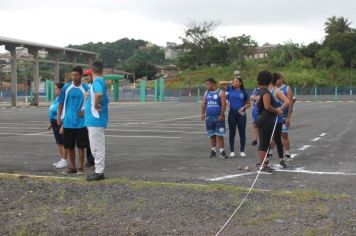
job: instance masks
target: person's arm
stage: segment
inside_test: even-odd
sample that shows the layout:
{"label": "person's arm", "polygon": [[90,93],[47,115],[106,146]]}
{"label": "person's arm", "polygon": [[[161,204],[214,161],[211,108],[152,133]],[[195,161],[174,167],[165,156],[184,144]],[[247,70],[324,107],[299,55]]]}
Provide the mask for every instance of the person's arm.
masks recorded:
{"label": "person's arm", "polygon": [[244,110],[245,110],[251,107],[251,103],[249,98],[249,94],[245,91],[244,93],[245,101],[243,102],[245,102],[243,107],[241,108]]}
{"label": "person's arm", "polygon": [[279,100],[283,101],[283,105],[281,106],[281,110],[283,111],[288,107],[290,106],[291,102],[278,88],[276,91],[276,93],[278,100]]}
{"label": "person's arm", "polygon": [[[289,127],[292,113],[293,111],[293,107],[294,103],[292,102],[290,102],[288,110],[288,114],[286,119],[285,122],[286,126]],[[288,85],[287,94],[287,98],[291,101],[293,101],[293,94],[292,90]]]}
{"label": "person's arm", "polygon": [[101,103],[103,95],[102,93],[96,93],[95,96],[95,102],[94,106],[96,110],[101,111]]}
{"label": "person's arm", "polygon": [[58,103],[57,114],[57,123],[60,127],[62,124],[62,117],[61,119],[62,115],[63,109],[65,98],[65,87],[67,86],[64,86],[61,90],[59,95],[58,97],[58,101],[59,105]]}
{"label": "person's arm", "polygon": [[49,130],[53,129],[52,128],[52,126],[50,122],[47,128]]}
{"label": "person's arm", "polygon": [[263,95],[263,103],[265,110],[269,111],[273,113],[277,113],[275,114],[280,115],[282,114],[282,110],[280,108],[276,109],[276,108],[272,106],[271,101],[271,95],[268,93],[267,93]]}
{"label": "person's arm", "polygon": [[225,119],[226,103],[226,94],[222,91],[220,95],[222,106],[220,115],[218,119],[221,121],[224,121]]}
{"label": "person's arm", "polygon": [[57,113],[57,123],[58,125],[62,125],[62,118],[61,118],[63,110],[63,104],[59,103]]}
{"label": "person's arm", "polygon": [[203,120],[205,120],[206,106],[206,94],[204,94],[204,96],[202,98],[202,103],[201,118]]}
{"label": "person's arm", "polygon": [[228,87],[229,86],[234,82],[230,81],[219,81],[219,85],[222,89],[226,91]]}

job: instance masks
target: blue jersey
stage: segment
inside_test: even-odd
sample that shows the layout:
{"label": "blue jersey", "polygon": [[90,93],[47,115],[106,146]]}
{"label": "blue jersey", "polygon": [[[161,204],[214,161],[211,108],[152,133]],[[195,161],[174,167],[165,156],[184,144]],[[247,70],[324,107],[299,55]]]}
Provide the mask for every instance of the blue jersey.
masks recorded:
{"label": "blue jersey", "polygon": [[50,107],[49,106],[48,114],[49,120],[57,120],[57,112],[59,103],[58,100],[58,96],[52,103]]}
{"label": "blue jersey", "polygon": [[[252,93],[252,96],[258,96],[259,94],[259,88],[258,87],[254,89]],[[257,105],[258,101],[253,101],[252,107],[253,109],[257,109],[259,107]]]}
{"label": "blue jersey", "polygon": [[[85,107],[85,126],[90,127],[99,127],[106,128],[108,123],[108,98],[106,84],[103,78],[101,77],[97,77],[94,81],[89,90],[89,94]],[[95,96],[98,92],[99,93],[103,95],[101,101],[101,111],[97,111],[94,106],[95,104]]]}
{"label": "blue jersey", "polygon": [[228,86],[227,89],[228,94],[227,98],[229,102],[231,110],[232,109],[237,110],[244,106],[247,101],[249,100],[249,96],[247,92],[244,90],[236,89],[231,86]]}
{"label": "blue jersey", "polygon": [[[282,87],[279,88],[282,93],[287,97],[288,97],[287,94],[287,93],[289,86],[284,84],[283,83]],[[283,113],[283,118],[287,118],[288,114],[289,110],[288,112],[289,109],[288,108],[284,110]],[[292,102],[291,100],[290,102]]]}
{"label": "blue jersey", "polygon": [[[275,88],[277,87],[273,88],[270,92],[272,96],[272,102],[274,106],[274,107],[278,108],[282,106],[283,105],[283,101],[280,101],[277,97],[277,88]],[[278,116],[278,121],[276,122],[280,123],[283,123],[283,116]]]}
{"label": "blue jersey", "polygon": [[206,116],[209,117],[216,117],[220,116],[222,107],[221,96],[222,90],[218,89],[215,91],[206,91],[205,95],[206,99]]}
{"label": "blue jersey", "polygon": [[81,84],[80,86],[76,86],[72,83],[66,83],[61,90],[61,92],[58,98],[58,102],[63,105],[63,109],[61,117],[63,121],[63,127],[66,128],[73,128],[71,129],[81,128],[85,127],[84,122],[84,117],[80,117],[79,114],[82,111],[84,111],[85,103],[85,94],[89,88],[87,84]]}

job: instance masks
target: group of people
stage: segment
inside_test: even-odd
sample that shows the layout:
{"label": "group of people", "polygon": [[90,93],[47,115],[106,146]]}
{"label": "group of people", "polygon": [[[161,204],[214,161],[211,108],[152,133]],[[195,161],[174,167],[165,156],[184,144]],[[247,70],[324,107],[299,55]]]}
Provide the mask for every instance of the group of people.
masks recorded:
{"label": "group of people", "polygon": [[235,157],[235,143],[236,129],[238,130],[240,141],[240,157],[246,157],[245,149],[246,141],[246,128],[247,120],[246,109],[250,108],[252,102],[252,116],[253,126],[252,130],[253,146],[259,144],[258,151],[259,161],[256,166],[260,169],[261,173],[272,174],[274,169],[269,166],[269,158],[272,157],[271,151],[276,145],[279,158],[280,167],[287,168],[286,161],[290,160],[288,129],[291,121],[291,117],[295,100],[291,89],[288,85],[284,84],[282,73],[272,73],[268,71],[260,71],[257,77],[257,86],[250,96],[245,89],[239,71],[235,71],[233,81],[220,81],[219,86],[214,78],[207,79],[205,84],[207,88],[202,100],[202,104],[201,119],[205,120],[207,132],[210,139],[211,147],[210,158],[217,157],[228,158],[224,148],[225,124],[225,112],[228,105],[229,107],[228,117],[229,133],[229,142],[230,150],[229,157]]}
{"label": "group of people", "polygon": [[[88,168],[95,167],[94,173],[87,176],[87,181],[100,180],[104,179],[105,159],[105,129],[108,123],[108,106],[109,100],[108,98],[106,84],[103,78],[103,63],[100,61],[94,61],[88,70],[84,73],[82,68],[78,66],[74,67],[71,72],[71,81],[65,84],[59,82],[55,86],[55,92],[56,98],[51,105],[49,109],[49,117],[50,123],[48,128],[53,130],[54,137],[59,147],[59,152],[61,160],[53,164],[57,168],[69,168],[62,174],[73,174],[84,175],[84,155],[86,149],[87,157],[87,162],[85,166]],[[76,154],[75,149],[76,147],[79,159],[79,169],[76,165]],[[82,83],[82,79],[83,75],[87,76],[88,83]],[[66,157],[69,156],[69,163]]]}

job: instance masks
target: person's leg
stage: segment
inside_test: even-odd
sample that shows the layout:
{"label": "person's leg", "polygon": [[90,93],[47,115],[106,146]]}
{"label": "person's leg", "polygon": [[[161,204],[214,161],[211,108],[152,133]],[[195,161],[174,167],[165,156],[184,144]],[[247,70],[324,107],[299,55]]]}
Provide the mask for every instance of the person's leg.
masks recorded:
{"label": "person's leg", "polygon": [[260,127],[259,128],[259,147],[258,152],[259,160],[259,164],[264,172],[271,172],[271,171],[268,167],[267,152],[269,148],[272,134],[273,132],[273,125],[267,123]]}
{"label": "person's leg", "polygon": [[240,152],[244,152],[245,148],[246,138],[246,127],[247,119],[245,114],[244,116],[238,115],[237,124],[240,140]]}
{"label": "person's leg", "polygon": [[291,154],[289,153],[290,147],[289,137],[288,133],[284,132],[282,134],[282,140],[283,146],[286,152],[286,154]]}
{"label": "person's leg", "polygon": [[76,148],[78,149],[79,165],[79,169],[82,170],[84,169],[84,149],[82,148]]}
{"label": "person's leg", "polygon": [[236,132],[237,120],[237,114],[234,113],[237,113],[231,110],[230,109],[228,116],[229,134],[229,138],[230,152],[234,152],[234,148]]}
{"label": "person's leg", "polygon": [[217,143],[216,140],[216,136],[215,135],[211,137],[210,136],[210,141],[212,150],[216,151],[216,147]]}
{"label": "person's leg", "polygon": [[70,166],[72,169],[76,169],[75,156],[75,148],[70,148],[69,150],[68,148],[68,152],[70,161]]}
{"label": "person's leg", "polygon": [[253,140],[252,145],[257,145],[258,135],[258,129],[256,124],[254,123],[253,122],[252,131],[252,138]]}
{"label": "person's leg", "polygon": [[99,174],[103,174],[104,173],[105,165],[105,132],[104,128],[90,127],[88,127],[89,133],[89,138],[92,151],[95,161],[95,173]]}
{"label": "person's leg", "polygon": [[274,142],[277,147],[277,150],[279,158],[283,160],[283,146],[281,138],[282,126],[281,122],[280,124],[279,122],[276,126],[276,128],[274,134]]}
{"label": "person's leg", "polygon": [[94,158],[91,151],[89,138],[88,135],[88,130],[86,127],[86,132],[88,143],[87,147],[86,148],[86,158],[88,166],[90,166],[94,165]]}
{"label": "person's leg", "polygon": [[70,168],[74,169],[74,170],[76,169],[75,158],[75,142],[76,136],[75,131],[74,129],[70,129],[64,128],[64,136],[63,134],[64,140],[64,148],[66,149],[69,156],[70,162]]}
{"label": "person's leg", "polygon": [[217,142],[217,146],[220,151],[220,152],[224,150],[224,137],[220,136],[216,136]]}

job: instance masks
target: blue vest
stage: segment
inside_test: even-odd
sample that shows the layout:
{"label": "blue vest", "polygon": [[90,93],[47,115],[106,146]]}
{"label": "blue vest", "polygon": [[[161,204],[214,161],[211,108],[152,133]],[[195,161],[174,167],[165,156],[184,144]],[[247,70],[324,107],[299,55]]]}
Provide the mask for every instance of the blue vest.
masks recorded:
{"label": "blue vest", "polygon": [[[284,84],[281,88],[279,88],[282,93],[287,97],[287,93],[289,86]],[[286,118],[288,115],[288,108],[286,108],[283,112],[283,118]],[[290,102],[292,102],[291,100]]]}
{"label": "blue vest", "polygon": [[221,97],[220,95],[222,91],[219,89],[215,90],[217,91],[206,91],[205,95],[206,99],[206,116],[209,117],[215,117],[220,116],[221,112],[222,105],[221,101]]}
{"label": "blue vest", "polygon": [[[277,93],[276,95],[277,88],[273,88],[270,92],[272,96],[272,101],[273,105],[277,108],[281,107],[283,104],[284,103],[277,98]],[[278,121],[276,122],[280,123],[283,123],[283,116],[278,116]]]}

